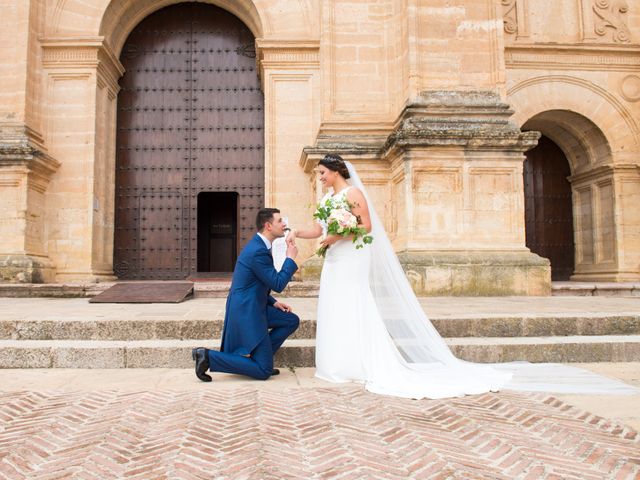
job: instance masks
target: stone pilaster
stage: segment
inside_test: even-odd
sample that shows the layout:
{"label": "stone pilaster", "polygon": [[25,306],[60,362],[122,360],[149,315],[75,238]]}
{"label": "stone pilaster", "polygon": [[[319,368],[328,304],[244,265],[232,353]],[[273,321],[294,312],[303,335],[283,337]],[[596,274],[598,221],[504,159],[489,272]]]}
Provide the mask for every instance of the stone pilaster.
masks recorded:
{"label": "stone pilaster", "polygon": [[57,264],[56,281],[99,280],[113,280],[113,255],[115,179],[115,150],[118,80],[125,70],[103,37],[56,37],[41,39],[48,111],[47,145],[51,153],[63,164],[51,185],[48,194],[50,210],[58,213],[47,218],[49,233],[47,240],[52,261]]}
{"label": "stone pilaster", "polygon": [[55,277],[55,269],[45,250],[45,193],[52,175],[59,168],[59,163],[48,155],[42,145],[42,138],[23,124],[0,124],[0,219],[0,236],[2,240],[0,250],[0,282],[16,282],[33,283],[52,282]]}
{"label": "stone pilaster", "polygon": [[601,165],[570,177],[574,200],[574,218],[576,253],[576,268],[571,280],[584,281],[636,282],[640,280],[640,254],[638,250],[638,238],[640,238],[640,211],[637,207],[640,197],[640,167],[636,164],[621,164]]}

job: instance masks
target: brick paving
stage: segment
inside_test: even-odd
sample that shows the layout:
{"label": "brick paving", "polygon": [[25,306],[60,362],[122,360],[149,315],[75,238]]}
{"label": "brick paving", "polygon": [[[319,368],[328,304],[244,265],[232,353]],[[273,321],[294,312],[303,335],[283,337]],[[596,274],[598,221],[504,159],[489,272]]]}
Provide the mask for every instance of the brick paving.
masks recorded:
{"label": "brick paving", "polygon": [[640,435],[628,427],[582,411],[546,394],[529,395],[507,392],[440,400],[409,400],[373,395],[354,385],[335,388],[261,388],[259,383],[218,389],[215,384],[189,391],[139,391],[101,390],[66,392],[57,390],[0,392],[0,477],[10,479],[106,479],[117,478],[152,479],[268,479],[284,478],[399,479],[409,478],[454,479],[640,479]]}

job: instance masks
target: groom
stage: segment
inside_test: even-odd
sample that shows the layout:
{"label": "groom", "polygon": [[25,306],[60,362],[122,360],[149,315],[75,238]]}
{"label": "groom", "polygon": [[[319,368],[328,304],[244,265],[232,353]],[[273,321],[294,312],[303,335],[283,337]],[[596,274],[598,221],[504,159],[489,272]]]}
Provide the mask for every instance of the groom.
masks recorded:
{"label": "groom", "polygon": [[274,267],[271,252],[271,244],[276,239],[284,236],[286,225],[277,208],[265,208],[258,212],[256,220],[257,233],[244,248],[238,258],[234,271],[229,295],[227,300],[221,347],[220,351],[198,348],[192,350],[192,356],[195,361],[195,372],[197,377],[204,382],[209,382],[213,379],[206,374],[207,370],[221,372],[240,374],[263,380],[278,374],[279,370],[273,368],[273,356],[288,336],[298,328],[300,318],[291,312],[291,307],[276,300],[270,294],[271,289],[281,293],[297,269],[297,265],[294,260],[298,252],[297,248],[292,241],[287,244],[287,257],[279,273]]}

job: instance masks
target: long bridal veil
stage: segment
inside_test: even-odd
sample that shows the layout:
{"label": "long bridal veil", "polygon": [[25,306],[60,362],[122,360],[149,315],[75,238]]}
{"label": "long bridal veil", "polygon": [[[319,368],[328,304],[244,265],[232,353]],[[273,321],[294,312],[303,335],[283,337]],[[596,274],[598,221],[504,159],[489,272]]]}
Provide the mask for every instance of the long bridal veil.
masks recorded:
{"label": "long bridal veil", "polygon": [[379,217],[355,168],[350,162],[345,162],[348,168],[351,184],[361,190],[367,201],[371,218],[373,242],[368,248],[372,248],[371,257],[370,286],[377,308],[386,328],[407,368],[418,371],[444,370],[451,373],[450,382],[470,380],[487,386],[487,391],[505,388],[526,391],[540,391],[598,393],[639,393],[638,389],[617,381],[576,368],[554,364],[532,364],[524,362],[514,362],[503,364],[481,364],[464,361],[455,357],[441,336],[429,320],[412,289]]}

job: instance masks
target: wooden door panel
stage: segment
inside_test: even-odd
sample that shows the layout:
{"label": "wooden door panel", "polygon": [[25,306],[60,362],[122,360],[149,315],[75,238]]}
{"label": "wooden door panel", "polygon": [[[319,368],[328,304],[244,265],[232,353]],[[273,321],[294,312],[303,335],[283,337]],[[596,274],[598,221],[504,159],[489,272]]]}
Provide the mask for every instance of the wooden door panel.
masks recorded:
{"label": "wooden door panel", "polygon": [[255,67],[254,36],[240,20],[220,8],[198,3],[183,3],[163,9],[149,16],[134,29],[124,46],[121,60],[126,69],[118,102],[118,122],[116,176],[116,221],[114,269],[120,278],[184,278],[198,269],[197,195],[202,192],[238,192],[239,239],[233,251],[244,245],[254,232],[253,220],[264,199],[264,161],[263,100]]}
{"label": "wooden door panel", "polygon": [[542,136],[537,147],[526,153],[524,168],[526,245],[533,252],[550,260],[553,280],[568,280],[574,270],[574,239],[571,188],[567,178],[570,174],[569,164],[562,150],[547,137]]}

